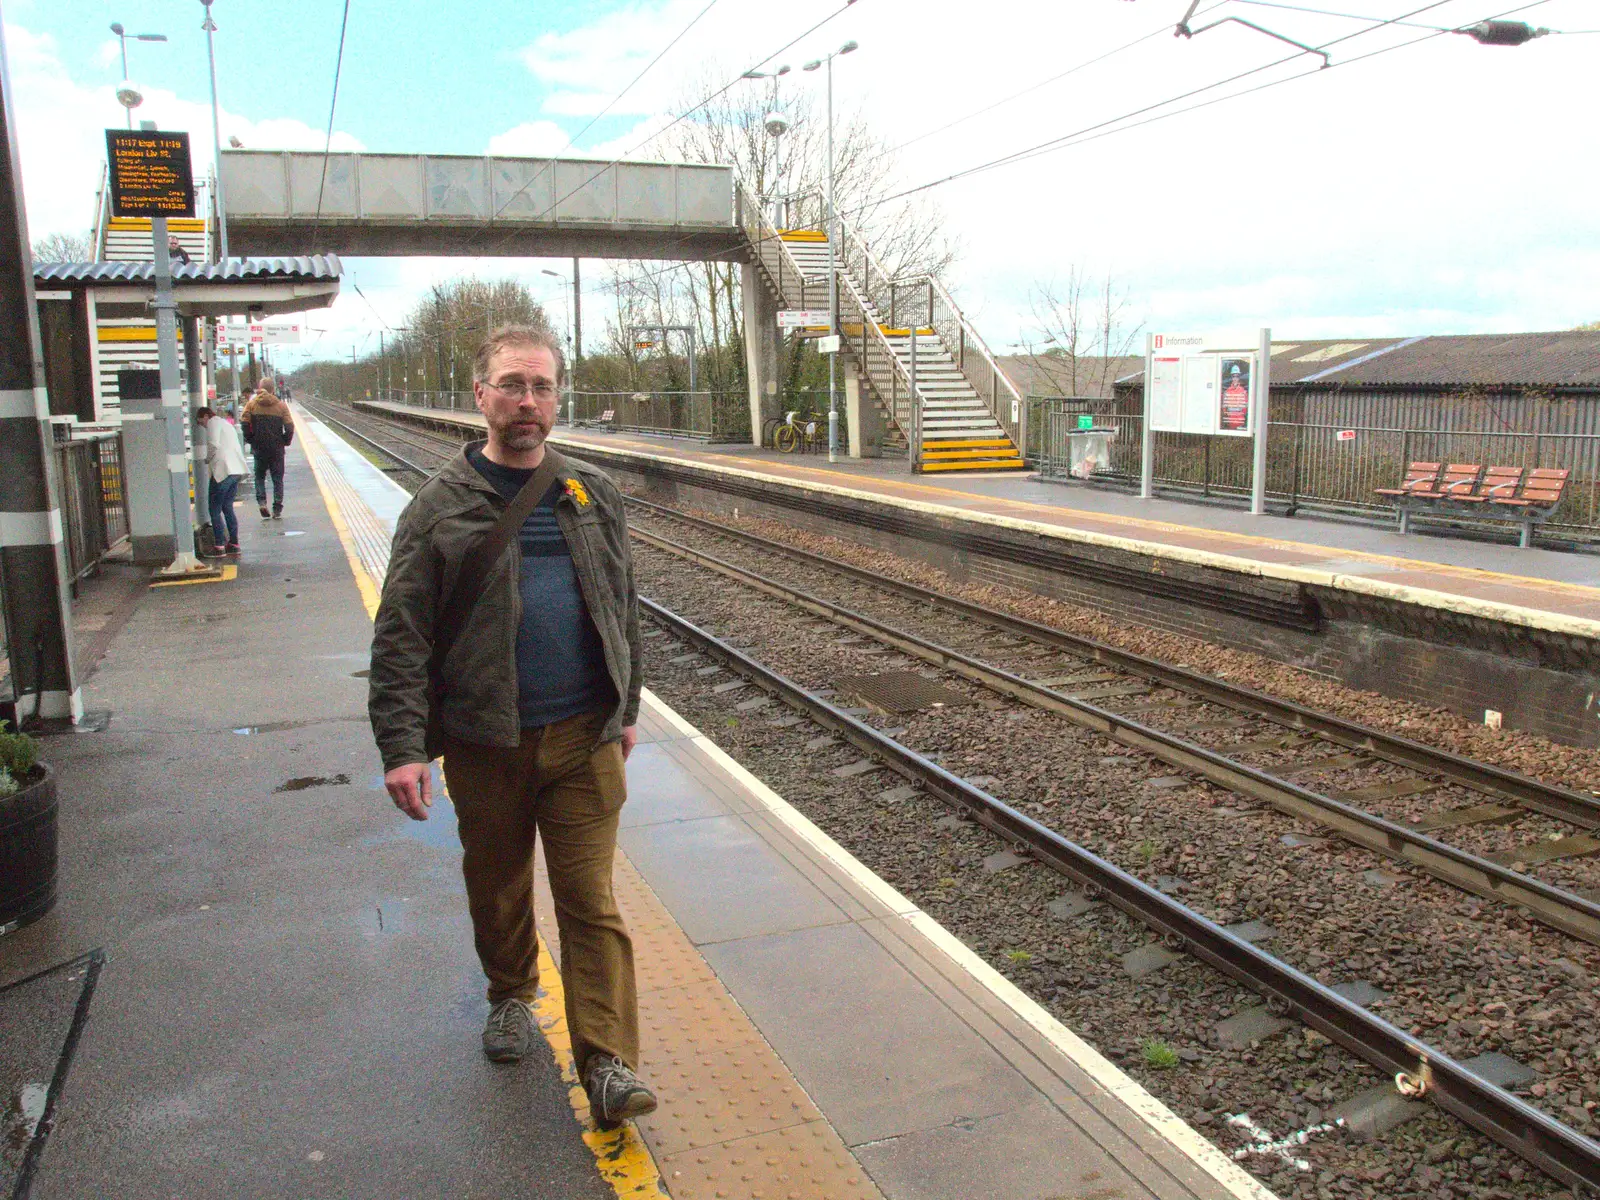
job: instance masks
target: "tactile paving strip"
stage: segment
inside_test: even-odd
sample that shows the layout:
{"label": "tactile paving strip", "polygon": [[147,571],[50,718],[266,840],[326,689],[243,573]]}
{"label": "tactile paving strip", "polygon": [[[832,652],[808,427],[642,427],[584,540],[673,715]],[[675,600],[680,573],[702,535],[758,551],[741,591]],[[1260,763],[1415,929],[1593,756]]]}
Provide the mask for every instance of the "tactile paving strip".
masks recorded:
{"label": "tactile paving strip", "polygon": [[[636,1124],[656,1159],[662,1182],[676,1200],[783,1200],[882,1200],[881,1194],[836,1133],[620,850],[613,875],[616,894],[634,942],[641,1014],[641,1073],[656,1089],[661,1107]],[[541,856],[535,882],[540,932],[553,953],[558,953],[556,927]],[[574,1089],[573,1106],[580,1105],[581,1091]]]}
{"label": "tactile paving strip", "polygon": [[318,481],[335,499],[338,509],[337,522],[341,517],[362,565],[379,587],[386,576],[390,555],[390,535],[370,507],[359,495],[330,458],[318,439],[313,423],[305,418],[304,410],[300,410],[302,417],[301,429],[305,432],[301,443]]}

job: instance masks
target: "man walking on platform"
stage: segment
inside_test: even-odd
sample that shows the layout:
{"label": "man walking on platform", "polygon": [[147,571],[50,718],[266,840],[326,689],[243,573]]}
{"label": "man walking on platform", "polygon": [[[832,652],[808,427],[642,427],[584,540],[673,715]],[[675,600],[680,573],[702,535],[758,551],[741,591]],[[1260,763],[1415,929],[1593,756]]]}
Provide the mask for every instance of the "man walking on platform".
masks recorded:
{"label": "man walking on platform", "polygon": [[533,911],[534,836],[542,839],[559,930],[568,1031],[595,1120],[603,1129],[654,1110],[657,1099],[637,1075],[639,1033],[632,945],[613,895],[612,872],[621,807],[626,799],[624,763],[635,742],[642,654],[630,551],[620,491],[608,477],[589,465],[565,459],[545,443],[557,414],[565,362],[554,336],[531,326],[498,329],[479,349],[474,364],[474,394],[488,426],[488,440],[469,444],[420,489],[399,519],[373,634],[369,710],[390,796],[407,816],[425,821],[432,801],[429,763],[443,752],[445,777],[458,817],[470,914],[492,1008],[482,1038],[485,1055],[497,1062],[516,1062],[529,1050],[538,977],[538,950]]}
{"label": "man walking on platform", "polygon": [[[263,378],[255,394],[246,405],[241,418],[245,438],[251,445],[255,459],[255,496],[262,518],[282,519],[285,449],[292,442],[294,431],[293,418],[288,406],[275,395],[270,378]],[[273,488],[273,507],[268,511],[266,481],[270,472]]]}

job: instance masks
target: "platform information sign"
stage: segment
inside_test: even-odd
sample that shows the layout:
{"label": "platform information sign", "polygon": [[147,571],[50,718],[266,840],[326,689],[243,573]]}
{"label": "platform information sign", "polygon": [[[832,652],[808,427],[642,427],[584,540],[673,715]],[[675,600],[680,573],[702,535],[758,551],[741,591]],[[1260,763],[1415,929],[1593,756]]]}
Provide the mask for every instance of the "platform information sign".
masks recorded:
{"label": "platform information sign", "polygon": [[110,183],[112,215],[116,217],[192,217],[196,211],[188,132],[107,129],[106,136]]}
{"label": "platform information sign", "polygon": [[1145,371],[1146,415],[1142,436],[1141,497],[1153,496],[1155,432],[1253,438],[1251,512],[1264,512],[1266,398],[1270,387],[1270,330],[1211,334],[1148,334]]}
{"label": "platform information sign", "polygon": [[776,316],[779,329],[814,328],[827,329],[830,324],[830,315],[828,310],[780,310]]}
{"label": "platform information sign", "polygon": [[269,323],[258,322],[229,324],[218,320],[216,337],[219,348],[226,349],[231,346],[298,344],[301,340],[302,326],[300,322]]}
{"label": "platform information sign", "polygon": [[1208,435],[1252,437],[1257,403],[1258,354],[1249,351],[1256,338],[1249,334],[1199,335],[1154,334],[1152,340],[1149,379],[1149,408],[1152,431]]}

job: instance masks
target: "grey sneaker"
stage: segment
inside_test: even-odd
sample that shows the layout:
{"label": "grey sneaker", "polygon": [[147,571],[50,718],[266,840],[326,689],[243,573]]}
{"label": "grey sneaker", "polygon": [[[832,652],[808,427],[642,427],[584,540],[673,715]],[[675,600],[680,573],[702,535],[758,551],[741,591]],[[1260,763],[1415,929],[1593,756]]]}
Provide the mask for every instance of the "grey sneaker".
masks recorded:
{"label": "grey sneaker", "polygon": [[512,1063],[520,1060],[528,1051],[534,1023],[531,1007],[521,1000],[510,998],[495,1005],[490,1012],[482,1037],[484,1053],[491,1061]]}
{"label": "grey sneaker", "polygon": [[608,1130],[617,1127],[622,1121],[643,1116],[656,1110],[658,1104],[655,1095],[620,1058],[596,1054],[590,1056],[584,1076],[585,1087],[590,1101],[591,1113],[600,1129]]}

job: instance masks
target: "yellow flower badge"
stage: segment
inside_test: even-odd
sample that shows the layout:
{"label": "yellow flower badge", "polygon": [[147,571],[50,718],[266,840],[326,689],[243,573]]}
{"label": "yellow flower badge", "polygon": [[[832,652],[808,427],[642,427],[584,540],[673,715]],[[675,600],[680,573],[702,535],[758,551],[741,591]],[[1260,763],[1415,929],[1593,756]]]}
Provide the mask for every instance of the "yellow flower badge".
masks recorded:
{"label": "yellow flower badge", "polygon": [[586,490],[576,478],[564,480],[565,493],[570,496],[579,507],[586,507],[591,503]]}

